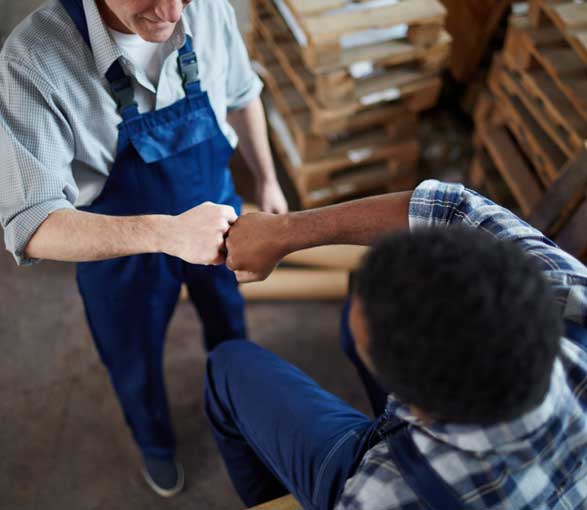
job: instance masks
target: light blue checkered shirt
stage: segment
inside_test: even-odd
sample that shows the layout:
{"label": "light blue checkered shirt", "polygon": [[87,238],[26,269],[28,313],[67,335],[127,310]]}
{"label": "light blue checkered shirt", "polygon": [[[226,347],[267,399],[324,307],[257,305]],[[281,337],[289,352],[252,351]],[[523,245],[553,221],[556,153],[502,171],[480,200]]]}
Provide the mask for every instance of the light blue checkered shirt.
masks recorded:
{"label": "light blue checkered shirt", "polygon": [[192,35],[198,59],[203,89],[207,91],[221,128],[231,143],[236,146],[237,136],[226,121],[227,110],[241,108],[260,94],[262,84],[251,68],[237,25],[234,12],[227,0],[195,0],[188,6],[169,41],[169,56],[164,63],[157,90],[152,85],[144,72],[134,67],[113,41],[101,18],[94,0],[83,0],[93,48],[91,52],[58,0],[50,0],[20,24],[7,40],[0,55],[0,221],[3,227],[6,246],[19,263],[30,263],[23,256],[23,251],[33,233],[52,211],[88,205],[100,194],[114,161],[118,134],[117,126],[121,121],[104,75],[114,61],[120,57],[127,72],[132,76],[136,95],[149,100],[160,109],[184,97],[181,77],[177,71],[176,50],[183,45],[185,34]]}
{"label": "light blue checkered shirt", "polygon": [[[583,510],[587,508],[587,348],[563,337],[561,353],[555,364],[547,397],[539,407],[513,422],[486,427],[440,424],[426,426],[409,412],[408,408],[390,396],[386,410],[414,424],[413,438],[418,448],[438,473],[462,497],[463,509],[522,510]],[[461,225],[482,230],[500,239],[515,241],[540,264],[544,274],[554,287],[563,318],[585,327],[587,319],[587,270],[585,266],[558,248],[540,233],[505,209],[459,184],[446,184],[431,180],[423,183],[415,190],[410,205],[410,228]],[[335,510],[421,510],[425,508],[402,478],[390,457],[386,442],[381,442],[367,452],[354,476],[348,480]]]}

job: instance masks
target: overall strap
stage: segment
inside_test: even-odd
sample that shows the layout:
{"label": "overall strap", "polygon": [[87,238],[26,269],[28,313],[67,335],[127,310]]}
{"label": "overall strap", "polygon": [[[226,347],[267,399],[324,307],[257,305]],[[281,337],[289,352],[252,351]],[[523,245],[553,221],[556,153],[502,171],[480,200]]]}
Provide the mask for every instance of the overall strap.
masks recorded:
{"label": "overall strap", "polygon": [[[116,60],[105,75],[111,85],[112,93],[118,105],[118,110],[125,120],[132,118],[138,115],[138,108],[134,98],[134,92],[131,80],[124,72],[120,63]],[[67,13],[68,13],[88,47],[92,50],[90,39],[88,26],[82,0],[60,0]]]}
{"label": "overall strap", "polygon": [[75,24],[80,34],[91,50],[91,46],[88,27],[82,0],[61,0],[61,3]]}
{"label": "overall strap", "polygon": [[569,320],[564,320],[565,330],[565,335],[569,338],[583,347],[587,349],[587,329],[583,328],[578,324]]}
{"label": "overall strap", "polygon": [[190,36],[186,34],[184,46],[178,50],[179,55],[178,60],[179,71],[182,78],[184,89],[187,96],[200,95],[201,91],[199,76],[199,67],[196,54],[192,46],[192,41]]}
{"label": "overall strap", "polygon": [[414,442],[410,433],[410,425],[405,421],[403,425],[399,427],[395,423],[393,430],[386,434],[384,429],[382,433],[385,437],[392,459],[405,481],[423,504],[430,510],[462,510],[464,506],[461,500],[451,487],[445,482],[431,466],[428,461],[421,453]]}

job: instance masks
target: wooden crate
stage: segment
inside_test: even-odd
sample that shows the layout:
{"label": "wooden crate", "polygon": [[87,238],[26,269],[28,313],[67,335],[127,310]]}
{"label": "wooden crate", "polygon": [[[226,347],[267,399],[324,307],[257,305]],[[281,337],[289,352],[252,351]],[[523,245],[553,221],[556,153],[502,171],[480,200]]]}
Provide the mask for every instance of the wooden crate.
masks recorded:
{"label": "wooden crate", "polygon": [[399,38],[401,42],[408,41],[412,46],[423,47],[436,45],[441,35],[446,13],[444,7],[436,0],[376,0],[357,2],[346,0],[273,0],[300,47],[303,60],[308,68],[318,70],[340,67],[341,62],[348,61],[349,50],[358,48],[357,39],[367,37],[371,48],[363,48],[357,53],[370,59],[370,54],[363,51],[372,51],[377,55],[387,54],[392,57],[396,50],[393,44],[385,44]]}
{"label": "wooden crate", "polygon": [[[424,71],[408,66],[400,66],[373,78],[352,83],[350,88],[344,83],[338,87],[332,86],[332,94],[328,93],[329,87],[323,82],[317,86],[319,79],[305,68],[303,62],[297,60],[288,49],[288,45],[276,38],[270,28],[260,19],[255,23],[261,43],[255,44],[254,58],[265,58],[265,65],[269,59],[262,54],[270,53],[283,72],[289,77],[291,83],[303,100],[310,114],[310,124],[312,132],[323,135],[332,136],[348,130],[350,126],[356,123],[367,125],[380,123],[396,112],[403,111],[404,107],[413,112],[429,108],[435,104],[441,87],[441,81],[435,72]],[[318,90],[322,91],[322,103],[316,94]],[[328,102],[330,106],[325,106],[323,102]]]}

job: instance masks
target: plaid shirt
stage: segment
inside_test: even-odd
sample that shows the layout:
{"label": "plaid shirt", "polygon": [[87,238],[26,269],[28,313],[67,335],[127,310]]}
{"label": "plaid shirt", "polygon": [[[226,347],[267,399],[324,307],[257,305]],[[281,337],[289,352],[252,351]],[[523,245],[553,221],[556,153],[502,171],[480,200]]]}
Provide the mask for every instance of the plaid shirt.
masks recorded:
{"label": "plaid shirt", "polygon": [[[563,337],[560,356],[555,363],[548,395],[540,406],[517,420],[489,427],[449,424],[424,425],[391,395],[385,412],[392,413],[413,424],[412,435],[416,445],[436,471],[461,496],[464,508],[481,509],[543,510],[552,509],[570,510],[587,508],[587,348]],[[483,230],[500,239],[516,241],[535,258],[554,287],[563,318],[585,327],[587,318],[587,270],[585,266],[561,250],[551,241],[507,210],[459,184],[447,184],[436,181],[424,181],[414,192],[410,206],[410,228],[435,226],[464,225]],[[381,442],[367,452],[354,476],[348,480],[335,510],[417,510],[425,507],[404,481],[390,458],[386,442]]]}

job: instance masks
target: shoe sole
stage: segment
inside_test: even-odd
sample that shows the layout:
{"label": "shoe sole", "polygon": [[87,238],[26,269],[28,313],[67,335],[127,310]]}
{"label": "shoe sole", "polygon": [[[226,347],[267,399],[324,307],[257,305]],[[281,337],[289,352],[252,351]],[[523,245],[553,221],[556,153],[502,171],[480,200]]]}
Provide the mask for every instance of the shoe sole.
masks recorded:
{"label": "shoe sole", "polygon": [[157,485],[151,477],[148,472],[144,466],[141,468],[141,472],[145,480],[151,489],[157,494],[162,497],[169,498],[173,497],[183,490],[184,486],[184,472],[183,467],[181,463],[176,462],[176,468],[178,472],[178,481],[175,487],[171,489],[164,489]]}

